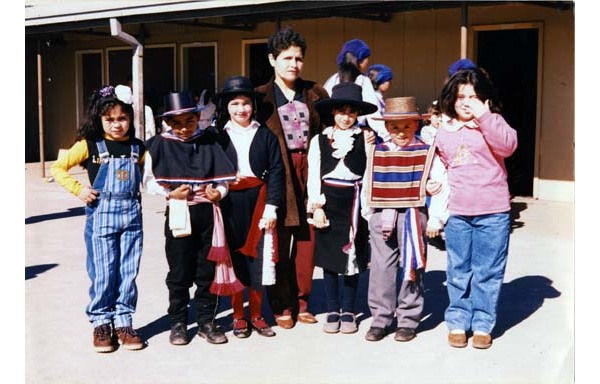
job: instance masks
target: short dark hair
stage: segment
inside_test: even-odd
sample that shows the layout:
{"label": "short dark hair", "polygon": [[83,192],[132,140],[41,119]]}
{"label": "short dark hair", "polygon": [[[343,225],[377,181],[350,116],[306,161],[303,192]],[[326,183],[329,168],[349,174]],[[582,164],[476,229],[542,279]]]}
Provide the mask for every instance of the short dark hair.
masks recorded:
{"label": "short dark hair", "polygon": [[269,37],[268,42],[268,51],[275,58],[283,51],[287,49],[292,46],[298,46],[301,50],[303,57],[305,54],[307,46],[305,39],[298,33],[294,31],[291,27],[285,27]]}

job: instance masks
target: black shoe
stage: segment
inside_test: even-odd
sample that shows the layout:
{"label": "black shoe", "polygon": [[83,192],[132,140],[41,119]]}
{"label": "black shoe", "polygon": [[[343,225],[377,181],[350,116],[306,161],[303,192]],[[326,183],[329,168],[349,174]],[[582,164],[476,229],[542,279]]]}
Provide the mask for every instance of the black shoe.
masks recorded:
{"label": "black shoe", "polygon": [[262,336],[268,337],[272,337],[276,335],[276,334],[272,329],[266,322],[263,317],[259,317],[251,320],[252,328],[255,329],[258,334]]}
{"label": "black shoe", "polygon": [[394,340],[395,339],[396,341],[407,342],[405,341],[410,341],[416,337],[416,332],[414,329],[410,328],[398,328],[395,334]]}
{"label": "black shoe", "polygon": [[369,341],[378,341],[384,338],[386,334],[386,332],[384,328],[375,327],[371,327],[368,331],[365,336],[365,339]]}
{"label": "black shoe", "polygon": [[187,335],[187,329],[186,324],[182,322],[179,322],[172,325],[169,340],[172,345],[186,345],[189,341]]}
{"label": "black shoe", "polygon": [[209,343],[214,344],[220,344],[227,343],[228,339],[218,326],[212,323],[205,323],[207,324],[200,325],[197,332],[199,336],[205,338]]}
{"label": "black shoe", "polygon": [[233,335],[239,338],[246,338],[250,336],[252,331],[249,327],[248,324],[247,320],[243,318],[239,318],[241,319],[234,319],[233,322]]}

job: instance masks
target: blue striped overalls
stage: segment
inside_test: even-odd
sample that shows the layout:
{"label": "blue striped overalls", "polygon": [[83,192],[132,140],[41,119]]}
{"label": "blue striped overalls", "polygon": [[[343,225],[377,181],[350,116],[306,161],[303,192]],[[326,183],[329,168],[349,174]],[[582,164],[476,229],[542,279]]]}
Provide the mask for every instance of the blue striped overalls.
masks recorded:
{"label": "blue striped overalls", "polygon": [[137,145],[131,145],[131,158],[115,158],[110,156],[104,140],[100,140],[96,143],[101,163],[92,188],[99,192],[97,201],[86,206],[86,217],[85,238],[87,254],[86,266],[91,282],[89,293],[91,300],[86,309],[87,316],[94,327],[114,321],[114,327],[131,326],[137,300],[137,288],[135,282],[142,252],[143,235],[142,228],[142,214],[139,187],[141,179],[141,172],[138,164],[139,150]]}

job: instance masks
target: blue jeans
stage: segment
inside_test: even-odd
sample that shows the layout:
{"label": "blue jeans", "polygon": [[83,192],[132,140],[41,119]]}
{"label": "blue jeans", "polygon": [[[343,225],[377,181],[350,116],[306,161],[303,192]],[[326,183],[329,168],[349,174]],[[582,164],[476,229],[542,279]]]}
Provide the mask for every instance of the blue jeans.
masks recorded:
{"label": "blue jeans", "polygon": [[449,305],[445,312],[445,321],[450,330],[457,329],[479,331],[491,333],[496,323],[498,299],[503,281],[508,252],[510,228],[510,216],[508,212],[475,216],[450,215],[445,228],[446,236],[446,247],[448,260],[447,273],[447,287],[449,299]]}

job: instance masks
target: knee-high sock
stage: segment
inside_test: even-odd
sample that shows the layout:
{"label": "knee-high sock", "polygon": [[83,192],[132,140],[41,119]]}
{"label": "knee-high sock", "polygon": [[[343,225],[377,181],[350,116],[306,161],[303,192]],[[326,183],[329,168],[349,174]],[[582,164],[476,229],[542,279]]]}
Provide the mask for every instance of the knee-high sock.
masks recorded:
{"label": "knee-high sock", "polygon": [[262,291],[253,289],[254,288],[249,288],[249,306],[250,318],[253,319],[261,316],[262,298]]}
{"label": "knee-high sock", "polygon": [[230,295],[233,312],[233,318],[235,319],[239,319],[244,318],[244,309],[243,305],[244,305],[243,291],[241,291],[231,296]]}

